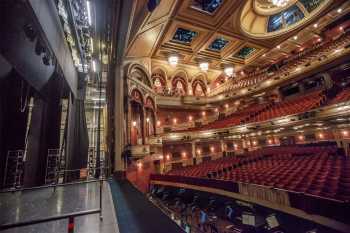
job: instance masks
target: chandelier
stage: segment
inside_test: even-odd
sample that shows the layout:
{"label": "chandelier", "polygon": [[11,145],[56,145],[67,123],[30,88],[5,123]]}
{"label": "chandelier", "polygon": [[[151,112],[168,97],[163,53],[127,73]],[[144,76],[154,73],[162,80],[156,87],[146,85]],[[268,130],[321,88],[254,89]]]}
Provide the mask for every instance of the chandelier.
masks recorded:
{"label": "chandelier", "polygon": [[290,0],[270,0],[270,2],[274,5],[278,7],[283,7],[287,5],[289,1]]}

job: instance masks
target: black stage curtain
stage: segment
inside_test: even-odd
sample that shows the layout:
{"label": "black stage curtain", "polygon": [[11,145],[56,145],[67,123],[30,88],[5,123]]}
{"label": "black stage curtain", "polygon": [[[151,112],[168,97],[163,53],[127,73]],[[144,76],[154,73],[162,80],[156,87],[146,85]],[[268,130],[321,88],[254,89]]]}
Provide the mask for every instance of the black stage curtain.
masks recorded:
{"label": "black stage curtain", "polygon": [[84,75],[80,74],[79,81],[78,98],[74,98],[72,94],[71,96],[69,106],[69,113],[68,126],[67,139],[66,162],[68,170],[78,170],[75,172],[71,172],[66,174],[67,181],[71,181],[79,179],[79,169],[87,167],[87,162],[89,142],[85,111],[85,86]]}
{"label": "black stage curtain", "polygon": [[54,74],[42,90],[43,95],[36,93],[34,101],[34,106],[32,110],[32,114],[28,137],[27,156],[25,166],[24,186],[31,187],[45,184],[45,181],[48,149],[59,149],[60,145],[60,132],[61,114],[62,110],[61,101],[64,85],[64,80],[60,75]]}
{"label": "black stage curtain", "polygon": [[5,169],[5,165],[7,156],[7,152],[10,150],[24,150],[25,144],[25,138],[28,109],[24,107],[26,103],[26,96],[29,97],[29,86],[15,71],[11,71],[11,72],[6,78],[0,79],[0,186],[2,188]]}

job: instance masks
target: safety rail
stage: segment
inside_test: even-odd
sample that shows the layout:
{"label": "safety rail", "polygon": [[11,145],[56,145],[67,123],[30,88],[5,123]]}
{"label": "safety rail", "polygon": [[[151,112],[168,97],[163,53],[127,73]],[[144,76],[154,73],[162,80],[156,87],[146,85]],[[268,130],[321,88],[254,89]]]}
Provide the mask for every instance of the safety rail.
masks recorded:
{"label": "safety rail", "polygon": [[50,222],[64,219],[68,219],[69,220],[68,227],[68,233],[73,233],[74,231],[74,221],[75,217],[76,217],[93,214],[101,213],[102,210],[99,208],[100,209],[95,209],[70,213],[57,216],[55,216],[44,218],[31,220],[14,223],[12,223],[4,224],[0,225],[0,231],[14,228],[28,226],[41,223]]}
{"label": "safety rail", "polygon": [[[23,188],[4,190],[0,191],[0,194],[17,192],[28,191],[40,190],[48,188],[53,188],[53,192],[55,192],[57,187],[61,187],[80,184],[94,183],[99,182],[99,208],[95,209],[69,213],[57,216],[48,217],[20,222],[12,223],[0,224],[0,231],[13,228],[27,226],[47,222],[55,221],[63,219],[69,219],[68,226],[68,233],[74,233],[74,221],[75,217],[99,213],[99,217],[102,222],[103,218],[102,212],[103,208],[102,202],[103,194],[103,182],[107,180],[102,177],[101,171],[100,177],[93,180],[89,180],[74,182],[47,185],[34,187]],[[97,170],[108,169],[108,167],[103,168],[102,167],[98,168],[94,168]],[[69,170],[72,171],[78,171],[76,170]]]}

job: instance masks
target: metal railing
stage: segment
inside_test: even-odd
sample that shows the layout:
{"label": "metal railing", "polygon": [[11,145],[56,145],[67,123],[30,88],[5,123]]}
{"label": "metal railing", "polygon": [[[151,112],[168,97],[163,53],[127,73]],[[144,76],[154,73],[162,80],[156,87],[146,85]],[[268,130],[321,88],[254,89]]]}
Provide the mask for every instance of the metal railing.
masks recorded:
{"label": "metal railing", "polygon": [[[28,226],[36,224],[55,221],[65,219],[69,219],[68,223],[67,232],[70,233],[74,233],[74,220],[76,217],[88,215],[93,214],[99,214],[100,221],[104,220],[103,219],[102,211],[103,209],[102,201],[103,195],[103,182],[107,180],[102,176],[106,173],[100,172],[100,177],[92,180],[88,180],[89,176],[86,177],[86,180],[82,180],[77,182],[57,183],[48,185],[26,188],[20,188],[4,190],[0,191],[0,194],[8,193],[12,193],[24,191],[29,191],[40,190],[48,188],[53,188],[53,192],[55,192],[57,187],[61,187],[80,184],[93,183],[99,182],[99,208],[95,209],[87,210],[64,214],[56,216],[47,217],[31,220],[12,223],[6,223],[0,225],[0,231],[19,227]],[[74,172],[82,170],[80,168],[75,170],[64,170],[67,172]],[[103,167],[105,168],[99,167],[101,168],[93,168],[101,171],[104,169],[108,169],[108,167]]]}

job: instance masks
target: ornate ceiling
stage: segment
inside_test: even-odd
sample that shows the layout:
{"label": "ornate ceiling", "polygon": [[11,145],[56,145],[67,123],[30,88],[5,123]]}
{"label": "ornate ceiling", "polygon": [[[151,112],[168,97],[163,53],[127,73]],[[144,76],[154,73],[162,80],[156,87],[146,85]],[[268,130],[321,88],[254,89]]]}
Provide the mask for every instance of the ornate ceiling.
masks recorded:
{"label": "ornate ceiling", "polygon": [[[179,66],[183,69],[195,69],[191,73],[201,72],[198,68],[199,62],[205,61],[209,62],[208,81],[216,79],[221,73],[225,65],[233,64],[237,70],[266,65],[275,62],[301,47],[310,40],[319,36],[324,27],[349,11],[349,4],[342,0],[289,0],[286,6],[280,7],[273,6],[270,0],[218,0],[212,1],[184,0],[180,1],[172,0],[162,0],[157,8],[146,16],[129,42],[126,57],[130,59],[141,58],[151,58],[151,64],[161,65],[172,72],[174,68],[167,64],[168,56],[176,53],[179,57]],[[269,32],[269,21],[274,17],[277,23],[276,30]],[[339,15],[336,11],[340,6],[344,9]]]}

